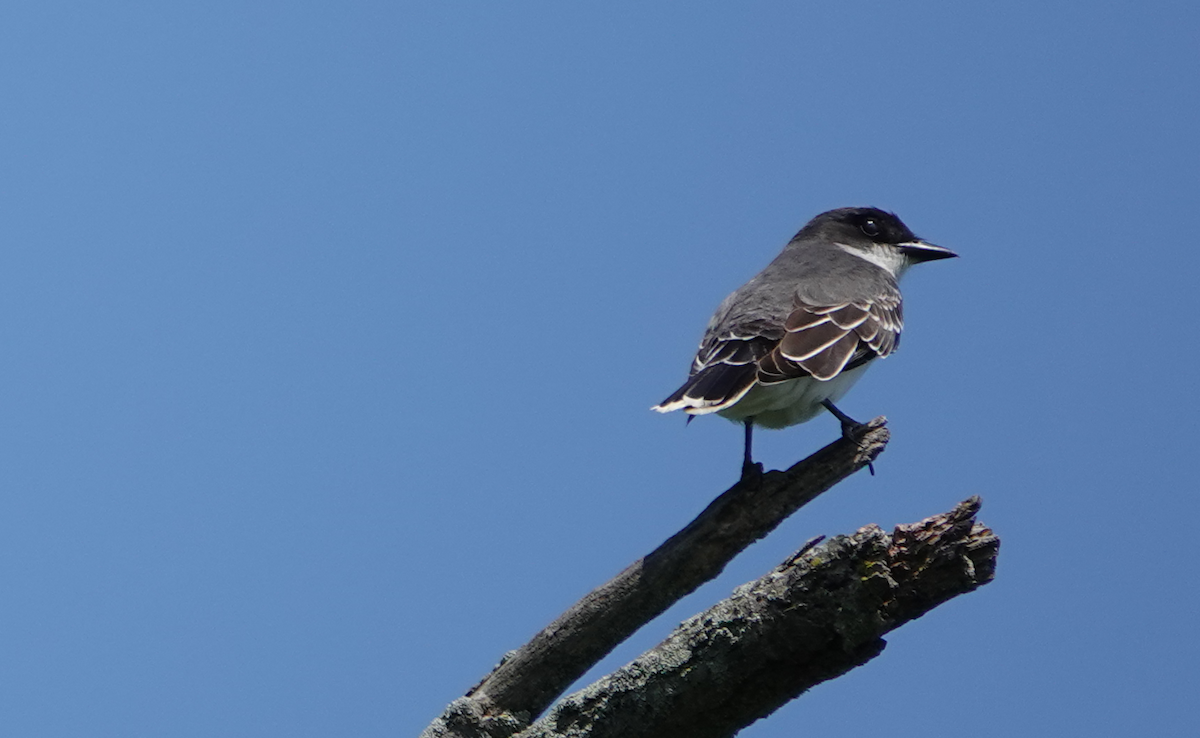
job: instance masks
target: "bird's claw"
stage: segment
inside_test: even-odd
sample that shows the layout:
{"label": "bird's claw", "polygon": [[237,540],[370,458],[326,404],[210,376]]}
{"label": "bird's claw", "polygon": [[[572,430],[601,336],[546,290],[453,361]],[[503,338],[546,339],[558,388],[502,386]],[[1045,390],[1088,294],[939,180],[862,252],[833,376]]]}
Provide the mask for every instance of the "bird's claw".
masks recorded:
{"label": "bird's claw", "polygon": [[742,468],[740,483],[747,486],[756,487],[760,485],[764,472],[764,468],[762,463],[754,462],[744,462]]}

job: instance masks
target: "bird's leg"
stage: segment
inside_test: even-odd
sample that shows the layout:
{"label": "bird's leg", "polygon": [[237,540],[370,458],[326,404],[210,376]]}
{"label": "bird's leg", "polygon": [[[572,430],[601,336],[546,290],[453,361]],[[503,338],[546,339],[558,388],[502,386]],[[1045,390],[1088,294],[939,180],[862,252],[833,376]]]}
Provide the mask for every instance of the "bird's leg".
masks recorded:
{"label": "bird's leg", "polygon": [[742,481],[752,481],[757,484],[761,479],[763,468],[761,464],[757,464],[752,461],[752,438],[753,418],[745,418],[744,423],[745,434],[744,449],[744,456],[742,470]]}
{"label": "bird's leg", "polygon": [[[829,399],[824,399],[821,404],[840,421],[842,430],[843,437],[856,443],[858,443],[855,436],[859,430],[865,426],[865,424],[858,422],[840,410]],[[869,462],[867,466],[871,475],[875,475],[873,464]]]}
{"label": "bird's leg", "polygon": [[744,421],[744,454],[743,469],[752,466],[752,418],[746,418]]}

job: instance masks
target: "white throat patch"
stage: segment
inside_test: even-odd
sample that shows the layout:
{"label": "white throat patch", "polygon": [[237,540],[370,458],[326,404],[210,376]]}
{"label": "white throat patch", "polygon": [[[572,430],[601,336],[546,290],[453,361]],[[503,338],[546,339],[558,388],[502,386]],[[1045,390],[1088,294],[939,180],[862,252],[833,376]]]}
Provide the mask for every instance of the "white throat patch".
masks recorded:
{"label": "white throat patch", "polygon": [[873,244],[866,250],[852,247],[842,243],[835,243],[839,248],[848,253],[871,263],[885,270],[898,280],[911,264],[907,257],[896,248],[890,245]]}

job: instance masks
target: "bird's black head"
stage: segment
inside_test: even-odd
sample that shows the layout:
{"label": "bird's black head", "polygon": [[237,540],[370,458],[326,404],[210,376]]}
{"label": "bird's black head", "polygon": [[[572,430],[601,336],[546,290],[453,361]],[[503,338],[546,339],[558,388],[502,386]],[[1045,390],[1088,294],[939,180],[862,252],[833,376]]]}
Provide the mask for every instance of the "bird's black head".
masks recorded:
{"label": "bird's black head", "polygon": [[868,241],[880,244],[898,244],[916,241],[918,237],[894,214],[872,207],[848,207],[827,211],[815,217],[798,232],[793,240],[809,236],[825,237],[852,243]]}
{"label": "bird's black head", "polygon": [[831,210],[816,216],[797,233],[793,241],[821,241],[839,243],[857,249],[873,249],[877,247],[895,247],[894,253],[900,253],[908,264],[957,256],[952,251],[926,242],[919,238],[894,214],[872,207],[849,207]]}

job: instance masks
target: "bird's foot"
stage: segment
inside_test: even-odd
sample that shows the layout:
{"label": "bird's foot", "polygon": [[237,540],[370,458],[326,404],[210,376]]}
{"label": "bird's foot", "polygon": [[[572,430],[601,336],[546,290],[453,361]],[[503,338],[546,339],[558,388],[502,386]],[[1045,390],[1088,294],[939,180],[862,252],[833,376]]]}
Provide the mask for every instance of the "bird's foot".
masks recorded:
{"label": "bird's foot", "polygon": [[841,425],[843,436],[849,440],[854,440],[857,434],[866,424],[858,422],[843,412],[833,404],[830,400],[826,399],[821,404],[832,414],[838,419]]}
{"label": "bird's foot", "polygon": [[[840,421],[843,438],[856,444],[860,450],[865,450],[866,446],[861,443],[860,439],[868,428],[868,424],[858,422],[840,410],[830,400],[826,399],[821,404]],[[868,462],[867,466],[870,474],[874,477],[875,471],[872,462]]]}
{"label": "bird's foot", "polygon": [[740,484],[751,487],[758,487],[761,483],[764,472],[764,468],[761,463],[747,461],[743,462]]}

